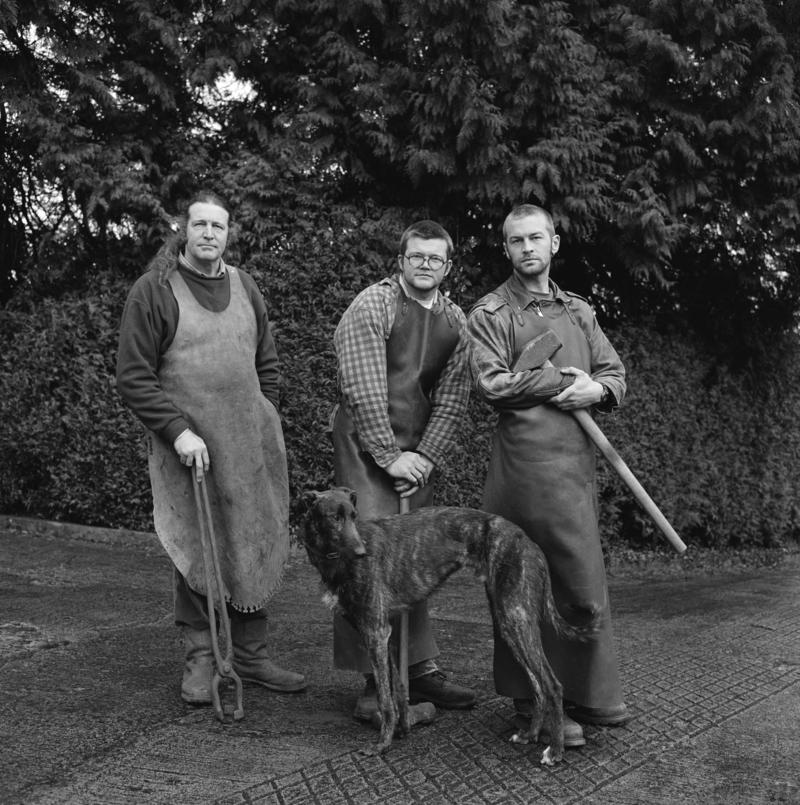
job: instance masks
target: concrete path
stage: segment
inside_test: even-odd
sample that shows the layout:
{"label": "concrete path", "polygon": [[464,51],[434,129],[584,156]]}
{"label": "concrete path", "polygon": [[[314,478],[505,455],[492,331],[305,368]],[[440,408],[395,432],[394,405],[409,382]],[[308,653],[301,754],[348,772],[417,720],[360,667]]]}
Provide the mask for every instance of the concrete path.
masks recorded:
{"label": "concrete path", "polygon": [[0,518],[0,803],[11,805],[134,805],[196,803],[322,804],[345,803],[538,803],[661,804],[800,803],[800,579],[796,565],[759,572],[698,576],[687,561],[686,570],[666,580],[611,578],[611,596],[624,688],[634,718],[622,729],[587,728],[587,746],[567,752],[565,762],[552,769],[538,764],[542,746],[518,747],[507,742],[513,728],[511,703],[494,693],[491,676],[491,629],[481,585],[467,574],[456,575],[430,603],[444,670],[479,691],[479,705],[467,712],[445,712],[429,727],[417,728],[382,757],[366,757],[359,753],[377,734],[350,717],[362,684],[358,675],[331,670],[331,616],[320,601],[317,577],[301,552],[294,552],[285,583],[271,608],[276,660],[306,673],[311,684],[305,694],[280,695],[246,685],[244,721],[223,726],[208,708],[188,708],[179,698],[181,648],[171,618],[171,568],[154,536]]}

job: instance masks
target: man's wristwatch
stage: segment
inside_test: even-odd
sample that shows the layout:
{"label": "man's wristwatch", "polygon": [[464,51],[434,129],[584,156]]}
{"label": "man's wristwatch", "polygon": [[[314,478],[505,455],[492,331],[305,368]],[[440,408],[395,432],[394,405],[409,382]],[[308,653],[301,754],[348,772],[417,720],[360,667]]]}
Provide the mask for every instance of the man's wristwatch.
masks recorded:
{"label": "man's wristwatch", "polygon": [[613,398],[612,392],[608,386],[601,384],[603,389],[600,401],[599,401],[598,405],[603,406],[607,405]]}

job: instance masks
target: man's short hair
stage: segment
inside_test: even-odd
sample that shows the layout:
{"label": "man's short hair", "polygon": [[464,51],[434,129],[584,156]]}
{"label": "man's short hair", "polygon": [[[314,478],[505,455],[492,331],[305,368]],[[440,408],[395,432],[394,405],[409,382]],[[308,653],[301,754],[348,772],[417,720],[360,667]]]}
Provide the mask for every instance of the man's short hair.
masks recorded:
{"label": "man's short hair", "polygon": [[422,220],[414,223],[407,228],[400,239],[399,254],[404,255],[408,240],[413,237],[417,237],[423,239],[441,239],[445,241],[447,245],[447,256],[449,260],[452,256],[454,248],[452,239],[448,232],[441,225],[434,221],[430,220]]}
{"label": "man's short hair", "polygon": [[507,224],[509,220],[522,218],[537,215],[541,215],[545,217],[548,225],[548,230],[551,236],[555,236],[555,226],[551,215],[549,211],[537,205],[525,203],[517,205],[511,210],[504,220],[502,232],[504,242],[506,239]]}

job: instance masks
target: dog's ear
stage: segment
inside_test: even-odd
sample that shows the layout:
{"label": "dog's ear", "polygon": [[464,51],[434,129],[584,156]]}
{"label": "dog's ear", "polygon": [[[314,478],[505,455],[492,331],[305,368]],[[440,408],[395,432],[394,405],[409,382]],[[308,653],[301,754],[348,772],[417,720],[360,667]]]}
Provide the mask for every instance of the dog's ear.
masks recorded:
{"label": "dog's ear", "polygon": [[299,501],[301,511],[306,511],[310,509],[319,497],[320,493],[314,490],[308,490],[303,492]]}
{"label": "dog's ear", "polygon": [[352,506],[355,508],[357,507],[357,496],[356,492],[348,487],[342,486],[337,486],[331,491],[335,491],[349,497]]}

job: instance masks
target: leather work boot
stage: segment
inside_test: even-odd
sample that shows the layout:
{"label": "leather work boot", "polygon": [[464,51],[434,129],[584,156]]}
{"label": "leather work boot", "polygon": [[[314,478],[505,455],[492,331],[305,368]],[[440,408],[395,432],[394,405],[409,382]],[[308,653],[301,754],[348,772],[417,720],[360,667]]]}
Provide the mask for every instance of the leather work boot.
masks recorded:
{"label": "leather work boot", "polygon": [[[361,696],[357,700],[352,716],[357,720],[375,724],[375,717],[378,712],[378,705],[377,692],[373,675],[365,675],[365,686]],[[409,716],[411,723],[424,724],[431,723],[435,716],[435,709],[432,705],[424,703],[409,703]]]}
{"label": "leather work boot", "polygon": [[429,702],[445,709],[468,709],[476,704],[476,695],[473,690],[448,681],[444,673],[439,670],[436,670],[409,680],[409,703],[414,704],[422,702]]}
{"label": "leather work boot", "polygon": [[181,686],[181,697],[183,701],[193,705],[210,705],[212,701],[211,684],[214,671],[214,659],[212,647],[210,630],[196,630],[189,627],[183,627],[183,638],[185,649],[185,663]]}
{"label": "leather work boot", "polygon": [[234,669],[243,682],[256,683],[276,692],[300,692],[306,688],[306,681],[303,675],[289,670],[283,669],[273,663],[268,657],[266,634],[267,630],[266,618],[242,618],[233,616],[231,620],[231,632],[234,654]]}
{"label": "leather work boot", "polygon": [[577,721],[585,724],[601,726],[623,726],[630,718],[629,711],[624,703],[612,707],[604,708],[591,708],[569,703],[565,703],[565,712]]}
{"label": "leather work boot", "polygon": [[[564,712],[563,719],[564,748],[574,748],[584,746],[586,742],[582,727],[568,716]],[[514,699],[514,705],[517,717],[529,723],[532,718],[533,714],[533,702],[529,699]],[[538,740],[543,743],[550,743],[550,736],[546,729],[542,729],[539,734]]]}

